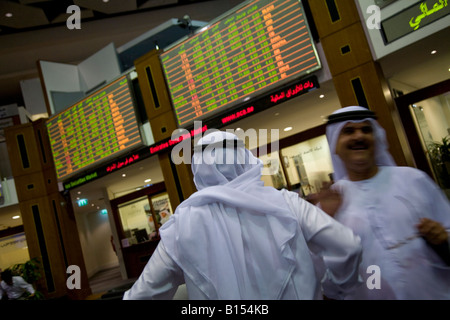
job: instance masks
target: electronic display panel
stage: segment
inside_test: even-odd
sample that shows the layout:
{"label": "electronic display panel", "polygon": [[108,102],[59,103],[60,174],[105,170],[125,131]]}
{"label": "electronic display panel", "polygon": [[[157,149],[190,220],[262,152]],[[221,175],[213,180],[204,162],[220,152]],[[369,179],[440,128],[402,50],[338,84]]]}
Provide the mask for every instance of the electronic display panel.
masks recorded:
{"label": "electronic display panel", "polygon": [[102,163],[106,160],[124,153],[143,144],[134,104],[129,78],[125,75],[114,81],[70,107],[49,119],[46,123],[58,180],[62,180],[78,173],[89,167]]}
{"label": "electronic display panel", "polygon": [[190,127],[195,120],[208,119],[215,115],[270,91],[321,68],[320,62],[306,19],[301,2],[297,0],[282,0],[276,1],[259,0],[246,2],[220,17],[190,37],[181,41],[166,49],[160,56],[163,70],[179,127]]}

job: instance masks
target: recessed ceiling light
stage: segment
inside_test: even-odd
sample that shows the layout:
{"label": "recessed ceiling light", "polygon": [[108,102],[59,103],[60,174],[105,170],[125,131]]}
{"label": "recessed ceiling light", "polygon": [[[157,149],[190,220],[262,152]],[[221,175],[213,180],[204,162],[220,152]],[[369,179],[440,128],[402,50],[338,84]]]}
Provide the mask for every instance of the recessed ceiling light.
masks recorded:
{"label": "recessed ceiling light", "polygon": [[326,96],[322,94],[322,95],[319,96],[320,99],[321,97],[321,99],[325,97]]}
{"label": "recessed ceiling light", "polygon": [[9,18],[13,16],[13,14],[9,12],[4,15]]}
{"label": "recessed ceiling light", "polygon": [[431,52],[432,56],[433,55],[437,53],[437,52],[438,51],[434,50],[432,51]]}
{"label": "recessed ceiling light", "polygon": [[279,116],[279,113],[278,112],[273,115],[278,116]]}
{"label": "recessed ceiling light", "polygon": [[294,128],[290,127],[286,127],[284,130],[285,132],[290,131]]}
{"label": "recessed ceiling light", "polygon": [[12,219],[18,219],[21,217],[18,215],[14,216],[13,215]]}
{"label": "recessed ceiling light", "polygon": [[105,3],[109,2],[109,0],[101,0]]}
{"label": "recessed ceiling light", "polygon": [[78,194],[81,194],[81,191],[78,191]]}
{"label": "recessed ceiling light", "polygon": [[147,183],[151,181],[151,179],[147,179],[143,182]]}
{"label": "recessed ceiling light", "polygon": [[126,177],[126,176],[125,172],[123,175],[122,173],[122,177]]}

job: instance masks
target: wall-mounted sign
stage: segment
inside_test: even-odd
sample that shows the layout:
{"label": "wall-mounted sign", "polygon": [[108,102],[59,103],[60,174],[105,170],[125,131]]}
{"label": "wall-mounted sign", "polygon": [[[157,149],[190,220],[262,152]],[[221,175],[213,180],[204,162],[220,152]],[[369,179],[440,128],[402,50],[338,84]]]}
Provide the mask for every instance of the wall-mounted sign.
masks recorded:
{"label": "wall-mounted sign", "polygon": [[78,202],[77,203],[79,207],[86,206],[88,203],[88,199],[80,199],[76,201]]}
{"label": "wall-mounted sign", "polygon": [[87,168],[104,162],[108,159],[115,157],[142,145],[142,141],[128,76],[123,76],[69,108],[47,120],[47,127],[58,179],[62,180],[81,172]]}
{"label": "wall-mounted sign", "polygon": [[404,10],[392,16],[381,22],[381,31],[386,44],[390,43],[441,18],[449,14],[450,12],[450,5],[448,4],[448,0],[426,0],[418,2]]}
{"label": "wall-mounted sign", "polygon": [[256,113],[267,109],[291,99],[307,93],[320,87],[317,77],[313,75],[289,84],[264,95],[253,101],[246,104],[229,110],[229,112],[202,123],[201,127],[195,127],[189,130],[183,129],[184,133],[179,135],[177,139],[167,139],[154,144],[148,147],[145,147],[109,162],[101,167],[96,168],[95,171],[91,171],[80,177],[73,178],[64,182],[64,189],[68,190],[102,177],[114,171],[135,163],[141,160],[159,153],[167,151],[185,139],[191,139],[200,136],[209,129],[218,129]]}
{"label": "wall-mounted sign", "polygon": [[217,115],[288,83],[321,68],[320,63],[301,2],[297,0],[258,0],[248,1],[227,13],[188,39],[173,46],[160,55],[163,68],[179,127],[189,127],[197,120],[208,120]]}

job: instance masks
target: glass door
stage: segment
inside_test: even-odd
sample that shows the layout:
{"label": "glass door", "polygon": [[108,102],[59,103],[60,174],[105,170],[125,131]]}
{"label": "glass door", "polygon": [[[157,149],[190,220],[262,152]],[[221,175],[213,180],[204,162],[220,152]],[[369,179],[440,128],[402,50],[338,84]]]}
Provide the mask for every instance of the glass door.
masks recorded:
{"label": "glass door", "polygon": [[395,100],[397,108],[415,165],[419,169],[429,174],[444,191],[450,199],[450,118],[450,79],[404,95],[398,96]]}
{"label": "glass door", "polygon": [[414,120],[420,137],[422,147],[428,162],[433,171],[436,180],[442,189],[450,189],[450,91],[446,93],[420,101],[410,105],[410,111],[413,115]]}

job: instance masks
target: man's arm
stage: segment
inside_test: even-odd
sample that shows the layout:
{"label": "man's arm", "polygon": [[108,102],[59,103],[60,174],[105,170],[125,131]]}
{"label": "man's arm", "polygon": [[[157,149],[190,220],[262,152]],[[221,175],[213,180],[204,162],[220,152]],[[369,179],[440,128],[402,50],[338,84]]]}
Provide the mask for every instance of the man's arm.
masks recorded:
{"label": "man's arm", "polygon": [[161,299],[168,300],[173,298],[178,288],[178,286],[184,283],[184,277],[182,271],[170,257],[166,252],[162,241],[160,241],[158,245],[137,281],[134,284],[129,290],[125,292],[123,299],[126,300],[146,300]]}
{"label": "man's arm", "polygon": [[321,257],[324,263],[324,277],[322,280],[322,287],[326,296],[333,299],[341,299],[345,293],[350,291],[360,284],[359,273],[359,266],[361,261],[362,249],[359,237],[354,234],[351,230],[335,220],[317,207],[306,201],[297,197],[293,205],[299,218],[299,222],[310,249],[314,254]]}
{"label": "man's arm", "polygon": [[36,294],[35,293],[35,291],[32,285],[27,282],[21,277],[19,276],[17,280],[17,284],[19,287],[24,289],[32,295]]}

